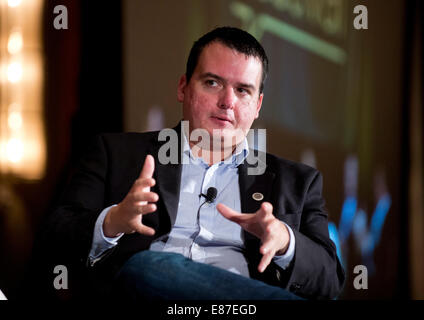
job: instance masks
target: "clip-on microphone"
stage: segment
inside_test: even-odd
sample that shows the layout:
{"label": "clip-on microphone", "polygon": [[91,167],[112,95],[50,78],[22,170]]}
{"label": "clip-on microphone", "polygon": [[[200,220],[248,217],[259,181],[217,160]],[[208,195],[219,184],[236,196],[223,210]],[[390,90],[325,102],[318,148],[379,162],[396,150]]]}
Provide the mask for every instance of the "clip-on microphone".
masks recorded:
{"label": "clip-on microphone", "polygon": [[217,193],[217,189],[213,187],[209,187],[206,195],[202,193],[198,196],[200,197],[202,196],[206,198],[206,202],[211,203],[216,199]]}

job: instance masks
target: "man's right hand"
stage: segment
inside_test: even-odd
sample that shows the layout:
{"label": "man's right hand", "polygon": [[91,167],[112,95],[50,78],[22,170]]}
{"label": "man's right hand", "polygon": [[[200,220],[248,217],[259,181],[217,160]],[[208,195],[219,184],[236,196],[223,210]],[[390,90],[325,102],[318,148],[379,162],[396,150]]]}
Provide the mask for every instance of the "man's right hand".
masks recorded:
{"label": "man's right hand", "polygon": [[147,155],[141,172],[139,177],[134,183],[127,195],[117,206],[112,207],[104,219],[103,228],[104,235],[107,237],[116,237],[123,233],[130,233],[137,232],[141,234],[152,236],[155,232],[155,230],[142,224],[142,215],[156,211],[156,206],[153,202],[157,202],[159,198],[158,194],[149,190],[155,185],[155,180],[153,179],[153,175],[155,167],[154,159],[151,155]]}

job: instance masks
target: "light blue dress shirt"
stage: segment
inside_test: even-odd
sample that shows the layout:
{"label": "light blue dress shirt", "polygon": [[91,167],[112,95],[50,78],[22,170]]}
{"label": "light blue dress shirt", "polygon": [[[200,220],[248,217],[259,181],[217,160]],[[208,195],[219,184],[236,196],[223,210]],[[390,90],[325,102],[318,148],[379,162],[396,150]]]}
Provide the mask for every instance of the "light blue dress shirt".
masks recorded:
{"label": "light blue dress shirt", "polygon": [[[224,218],[216,208],[216,203],[222,203],[238,212],[241,212],[240,192],[238,174],[238,167],[248,155],[248,144],[246,139],[236,147],[235,151],[230,158],[210,166],[201,158],[197,158],[193,156],[185,135],[184,134],[183,145],[183,161],[178,209],[175,223],[170,233],[154,241],[149,250],[179,253],[195,261],[212,265],[244,276],[249,277],[247,262],[244,256],[244,246],[243,231],[239,225]],[[104,218],[111,207],[102,211],[96,222],[93,239],[93,243],[90,253],[90,263],[92,264],[101,259],[106,251],[116,245],[122,235],[115,238],[109,238],[104,236],[102,227]],[[290,241],[288,249],[284,255],[274,257],[273,261],[284,269],[288,266],[294,256],[295,242],[293,231],[287,225],[290,236]],[[205,203],[205,198],[199,194],[206,194],[209,187],[214,187],[218,190],[216,198],[213,203]]]}

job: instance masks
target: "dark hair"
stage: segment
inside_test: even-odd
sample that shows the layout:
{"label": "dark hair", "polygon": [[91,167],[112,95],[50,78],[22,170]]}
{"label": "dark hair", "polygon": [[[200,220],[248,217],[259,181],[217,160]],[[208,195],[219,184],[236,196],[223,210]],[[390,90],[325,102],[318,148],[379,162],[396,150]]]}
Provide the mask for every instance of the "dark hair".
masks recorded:
{"label": "dark hair", "polygon": [[197,64],[200,55],[205,46],[213,42],[219,42],[228,47],[246,55],[256,57],[262,62],[262,76],[259,91],[262,94],[268,71],[268,60],[265,51],[259,42],[249,33],[240,29],[233,27],[220,27],[211,31],[204,35],[196,41],[194,43],[192,47],[187,61],[186,72],[186,76],[187,82],[189,82]]}

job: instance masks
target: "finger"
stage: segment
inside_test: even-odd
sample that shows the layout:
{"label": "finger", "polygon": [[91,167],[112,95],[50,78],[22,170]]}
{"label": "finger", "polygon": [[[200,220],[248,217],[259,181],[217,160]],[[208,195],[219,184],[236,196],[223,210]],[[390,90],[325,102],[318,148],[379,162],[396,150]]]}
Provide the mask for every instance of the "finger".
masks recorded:
{"label": "finger", "polygon": [[270,251],[264,255],[263,256],[258,266],[258,271],[262,273],[267,267],[270,263],[273,257],[274,257],[274,253],[271,251]]}
{"label": "finger", "polygon": [[151,213],[156,211],[157,210],[157,206],[154,204],[145,204],[143,205],[139,205],[137,210],[137,214],[139,214],[143,215]]}
{"label": "finger", "polygon": [[[157,202],[159,199],[159,197],[157,193],[153,192],[136,192],[138,193],[134,193],[133,198],[135,202]],[[137,205],[143,205],[146,203],[141,203]]]}
{"label": "finger", "polygon": [[148,214],[156,211],[157,210],[157,206],[155,204],[151,204],[145,203],[144,204],[140,204],[134,205],[132,213],[136,216]]}
{"label": "finger", "polygon": [[152,155],[147,155],[141,172],[139,178],[152,178],[154,173],[155,165],[154,159]]}
{"label": "finger", "polygon": [[249,219],[250,218],[250,214],[243,214],[236,211],[221,203],[218,203],[216,207],[217,209],[225,218],[237,223],[242,223]]}
{"label": "finger", "polygon": [[141,188],[152,187],[156,184],[155,179],[151,178],[139,178],[134,182],[134,186],[138,188]]}
{"label": "finger", "polygon": [[261,206],[257,212],[260,216],[264,217],[270,214],[272,214],[273,208],[272,204],[268,202],[263,202],[261,205]]}
{"label": "finger", "polygon": [[155,230],[152,228],[147,226],[140,223],[140,224],[135,227],[135,231],[141,234],[149,236],[153,236],[155,234]]}
{"label": "finger", "polygon": [[264,255],[271,251],[273,246],[273,242],[269,236],[267,236],[265,240],[263,242],[262,246],[260,248],[260,252],[263,256]]}

